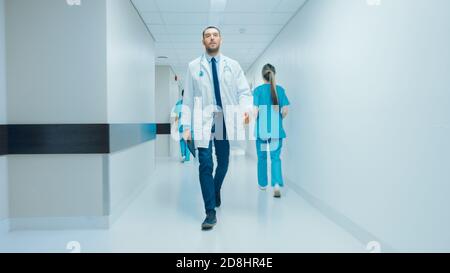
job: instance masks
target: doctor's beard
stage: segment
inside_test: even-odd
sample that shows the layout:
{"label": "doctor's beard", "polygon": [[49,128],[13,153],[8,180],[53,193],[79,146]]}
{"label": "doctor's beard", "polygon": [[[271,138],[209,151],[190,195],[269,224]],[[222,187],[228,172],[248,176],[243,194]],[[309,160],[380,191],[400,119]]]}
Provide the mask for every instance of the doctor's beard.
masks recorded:
{"label": "doctor's beard", "polygon": [[215,55],[219,53],[220,49],[220,44],[218,47],[214,49],[206,47],[206,52],[210,55]]}

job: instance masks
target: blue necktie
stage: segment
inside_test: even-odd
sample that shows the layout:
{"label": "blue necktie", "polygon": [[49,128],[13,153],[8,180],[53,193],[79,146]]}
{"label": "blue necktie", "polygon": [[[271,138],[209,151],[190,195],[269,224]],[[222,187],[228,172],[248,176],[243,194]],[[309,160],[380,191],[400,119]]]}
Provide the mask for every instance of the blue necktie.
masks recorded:
{"label": "blue necktie", "polygon": [[226,139],[226,128],[224,123],[222,103],[220,93],[220,88],[218,76],[217,72],[216,59],[212,57],[212,71],[213,75],[214,91],[216,100],[216,104],[220,107],[220,112],[215,114],[214,116],[214,120],[212,129],[212,133],[216,134],[215,135],[215,139],[222,140]]}
{"label": "blue necktie", "polygon": [[212,58],[212,66],[213,80],[215,96],[217,105],[222,109],[222,103],[220,93],[220,88],[218,76],[217,71],[216,63],[216,59],[214,58]]}

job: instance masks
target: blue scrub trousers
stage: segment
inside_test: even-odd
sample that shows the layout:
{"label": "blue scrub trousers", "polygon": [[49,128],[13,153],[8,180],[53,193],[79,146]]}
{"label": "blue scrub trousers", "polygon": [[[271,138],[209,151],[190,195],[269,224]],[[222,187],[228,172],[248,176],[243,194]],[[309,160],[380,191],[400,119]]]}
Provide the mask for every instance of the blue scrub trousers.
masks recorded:
{"label": "blue scrub trousers", "polygon": [[[216,201],[216,194],[220,192],[221,188],[229,166],[230,145],[228,140],[224,137],[219,136],[222,132],[220,133],[217,138],[213,135],[208,148],[198,148],[199,168],[199,175],[203,199],[206,213],[215,213]],[[217,166],[213,177],[213,169],[212,146],[214,141],[214,144],[217,161]],[[223,136],[226,136],[226,128],[223,124]],[[213,134],[215,131],[215,124],[212,129]]]}
{"label": "blue scrub trousers", "polygon": [[268,148],[270,152],[271,162],[271,185],[274,186],[277,184],[282,188],[284,184],[282,176],[282,171],[280,155],[281,153],[283,139],[270,139],[266,141],[262,140],[258,138],[256,141],[256,148],[258,159],[258,164],[257,168],[258,176],[258,184],[262,187],[268,186],[267,153]]}

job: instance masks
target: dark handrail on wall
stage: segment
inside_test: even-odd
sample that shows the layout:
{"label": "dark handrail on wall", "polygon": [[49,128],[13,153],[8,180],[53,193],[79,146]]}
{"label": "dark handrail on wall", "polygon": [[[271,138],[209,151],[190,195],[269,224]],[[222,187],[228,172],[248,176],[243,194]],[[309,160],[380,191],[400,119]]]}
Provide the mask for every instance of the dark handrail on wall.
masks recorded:
{"label": "dark handrail on wall", "polygon": [[151,124],[144,123],[142,124],[48,124],[18,125],[0,125],[0,155],[17,154],[106,154],[115,152],[129,148],[155,139],[157,134],[163,135],[170,134],[170,124]]}

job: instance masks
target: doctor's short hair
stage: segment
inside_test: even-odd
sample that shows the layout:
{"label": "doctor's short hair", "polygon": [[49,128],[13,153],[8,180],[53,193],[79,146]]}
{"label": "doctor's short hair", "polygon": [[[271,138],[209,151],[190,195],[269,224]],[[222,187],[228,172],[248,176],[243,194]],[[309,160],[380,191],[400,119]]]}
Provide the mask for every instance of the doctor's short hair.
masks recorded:
{"label": "doctor's short hair", "polygon": [[215,26],[209,26],[205,28],[202,33],[202,38],[204,38],[205,32],[209,29],[216,29],[219,33],[220,37],[221,36],[221,32],[219,28]]}

